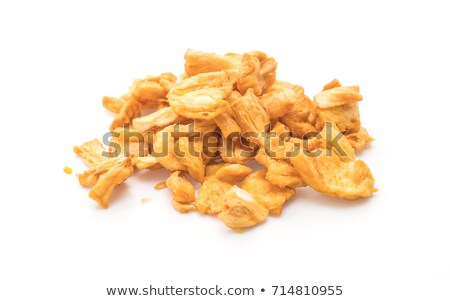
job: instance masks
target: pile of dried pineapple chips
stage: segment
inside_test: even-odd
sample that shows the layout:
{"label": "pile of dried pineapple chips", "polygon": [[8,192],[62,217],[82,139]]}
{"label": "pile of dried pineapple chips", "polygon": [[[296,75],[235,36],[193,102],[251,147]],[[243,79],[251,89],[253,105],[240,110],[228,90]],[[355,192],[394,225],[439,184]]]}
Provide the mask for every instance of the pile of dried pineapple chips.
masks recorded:
{"label": "pile of dried pineapple chips", "polygon": [[[330,81],[311,101],[301,86],[276,79],[277,61],[260,51],[224,55],[188,50],[185,56],[185,72],[179,81],[171,72],[135,80],[127,93],[119,97],[103,97],[103,106],[116,115],[110,126],[111,136],[107,147],[96,139],[74,147],[74,151],[83,159],[89,169],[78,176],[81,186],[92,187],[88,195],[102,207],[107,208],[114,188],[133,174],[135,169],[152,171],[163,167],[171,172],[171,176],[154,188],[169,188],[173,193],[172,205],[181,213],[197,210],[201,213],[215,215],[230,228],[238,230],[261,223],[270,215],[280,215],[284,204],[295,195],[297,189],[308,186],[326,195],[351,200],[369,196],[376,191],[373,177],[368,166],[363,161],[355,159],[355,151],[361,151],[372,139],[360,124],[358,103],[362,98],[358,86],[342,86],[338,80]],[[254,170],[245,164],[255,159],[263,168]],[[196,193],[192,180],[202,184]]]}

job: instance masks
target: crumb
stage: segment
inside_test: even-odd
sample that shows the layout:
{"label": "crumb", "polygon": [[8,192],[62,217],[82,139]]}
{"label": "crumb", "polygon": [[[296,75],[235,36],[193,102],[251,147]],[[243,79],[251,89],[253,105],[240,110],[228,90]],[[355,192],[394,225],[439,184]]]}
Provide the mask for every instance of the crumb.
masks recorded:
{"label": "crumb", "polygon": [[142,198],[141,201],[141,203],[146,203],[150,201],[152,199],[148,198]]}
{"label": "crumb", "polygon": [[72,168],[65,166],[63,170],[64,170],[65,173],[70,175],[70,173],[71,175],[73,171]]}
{"label": "crumb", "polygon": [[153,187],[155,188],[153,189],[160,190],[167,188],[167,186],[165,182],[161,182],[157,184]]}

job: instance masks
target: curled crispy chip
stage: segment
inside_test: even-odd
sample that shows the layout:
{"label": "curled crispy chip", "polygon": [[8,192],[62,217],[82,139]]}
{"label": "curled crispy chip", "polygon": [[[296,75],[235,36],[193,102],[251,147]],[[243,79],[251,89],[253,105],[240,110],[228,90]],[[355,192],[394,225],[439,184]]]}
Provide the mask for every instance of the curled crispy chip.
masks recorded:
{"label": "curled crispy chip", "polygon": [[190,181],[183,175],[179,171],[175,171],[170,175],[166,181],[167,187],[172,191],[173,195],[173,204],[175,208],[179,211],[183,213],[187,212],[191,210],[195,210],[194,201],[195,203],[195,193],[194,188]]}
{"label": "curled crispy chip", "polygon": [[110,132],[114,131],[114,130],[119,127],[123,127],[126,123],[127,124],[131,123],[134,118],[139,117],[140,117],[141,114],[142,104],[136,101],[132,98],[131,98],[127,100],[127,101],[123,106],[120,111],[116,116],[110,126]]}
{"label": "curled crispy chip", "polygon": [[73,147],[74,152],[82,158],[82,159],[89,168],[93,168],[104,161],[105,161],[111,158],[103,155],[106,151],[104,145],[98,139],[94,139],[94,140],[86,142],[80,146]]}
{"label": "curled crispy chip", "polygon": [[224,166],[218,170],[215,174],[215,175],[219,180],[227,182],[231,184],[236,184],[244,180],[247,175],[251,173],[252,169],[249,167],[244,165],[238,164],[231,164]]}
{"label": "curled crispy chip", "polygon": [[329,108],[347,104],[356,102],[362,100],[362,96],[359,92],[359,86],[342,86],[338,87],[335,87],[321,92],[317,94],[314,98],[315,102],[319,108]]}
{"label": "curled crispy chip", "polygon": [[219,180],[214,176],[206,178],[198,190],[198,194],[196,202],[196,206],[199,212],[206,214],[216,214],[222,211],[225,203],[224,199],[224,195],[233,185],[227,182]]}
{"label": "curled crispy chip", "polygon": [[125,128],[119,127],[114,130],[113,135],[110,139],[109,151],[112,155],[117,156],[129,157],[132,158],[133,166],[135,166],[137,162],[138,157],[144,157],[148,155],[149,148],[147,136],[140,133],[133,128]]}
{"label": "curled crispy chip", "polygon": [[346,136],[354,150],[358,152],[362,151],[368,143],[372,142],[374,139],[370,137],[366,129],[362,127],[361,126],[357,133],[355,133],[347,134]]}
{"label": "curled crispy chip", "polygon": [[121,109],[124,105],[126,103],[126,99],[122,97],[119,98],[107,96],[104,96],[102,102],[103,106],[108,110],[113,113],[119,113]]}
{"label": "curled crispy chip", "polygon": [[223,196],[225,203],[223,210],[218,214],[218,218],[226,225],[231,228],[237,230],[253,226],[264,221],[268,216],[268,210],[262,205],[257,202],[250,193],[236,186],[234,186],[226,192]]}
{"label": "curled crispy chip", "polygon": [[97,182],[94,186],[89,193],[89,197],[96,201],[100,206],[104,208],[108,208],[109,204],[109,200],[113,190],[116,186],[120,184],[133,174],[134,170],[132,166],[131,158],[124,158],[122,161],[114,166],[108,171],[100,176]]}
{"label": "curled crispy chip", "polygon": [[293,196],[295,195],[295,188],[285,187],[281,188],[277,185],[273,185],[267,178],[267,169],[262,169],[251,174],[247,177],[242,185],[242,188],[251,194],[257,202],[261,204],[268,209],[271,215],[280,215],[282,211],[283,204]]}
{"label": "curled crispy chip", "polygon": [[133,125],[138,131],[143,132],[154,130],[168,126],[173,124],[182,122],[187,119],[179,115],[170,107],[165,107],[150,114],[133,120]]}
{"label": "curled crispy chip", "polygon": [[168,98],[170,105],[176,113],[187,118],[204,119],[211,120],[223,112],[227,97],[229,96],[232,90],[232,84],[229,80],[226,73],[222,71],[223,72],[218,72],[202,73],[184,80],[178,83],[169,91]]}
{"label": "curled crispy chip", "polygon": [[293,165],[299,172],[304,182],[314,189],[327,195],[352,200],[369,196],[378,190],[374,188],[374,179],[367,165],[362,160],[352,161],[343,161],[333,152],[329,155],[326,151],[322,151],[319,155],[312,155],[306,151],[302,151],[296,156],[289,159]]}

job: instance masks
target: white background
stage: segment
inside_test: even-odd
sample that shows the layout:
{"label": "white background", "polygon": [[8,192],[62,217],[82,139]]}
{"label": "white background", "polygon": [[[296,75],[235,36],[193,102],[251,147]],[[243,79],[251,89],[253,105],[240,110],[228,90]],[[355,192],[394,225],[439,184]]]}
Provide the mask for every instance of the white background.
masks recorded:
{"label": "white background", "polygon": [[[0,300],[137,300],[151,297],[107,297],[105,287],[192,286],[255,287],[257,296],[231,298],[237,300],[283,299],[329,300],[450,300],[450,227],[448,110],[449,106],[449,12],[444,1],[367,2],[317,1],[203,1],[126,1],[120,2],[0,1],[0,85],[2,133],[1,141],[0,240]],[[360,157],[371,167],[379,192],[370,199],[352,202],[325,197],[309,189],[299,189],[296,197],[286,206],[282,215],[242,234],[228,230],[218,219],[193,213],[181,215],[171,207],[169,191],[153,191],[153,185],[167,178],[167,171],[140,172],[115,191],[109,210],[102,210],[87,196],[88,190],[80,187],[75,175],[65,175],[62,170],[66,164],[80,173],[85,167],[72,151],[72,146],[103,135],[113,117],[101,105],[102,95],[119,96],[126,91],[134,78],[170,71],[180,75],[183,71],[183,56],[187,48],[220,53],[262,50],[278,60],[278,78],[303,85],[308,95],[313,96],[326,83],[336,77],[345,85],[360,85],[365,100],[360,104],[362,123],[377,140]],[[343,285],[342,297],[271,297],[271,285]],[[151,198],[149,202],[142,204],[141,198]]]}

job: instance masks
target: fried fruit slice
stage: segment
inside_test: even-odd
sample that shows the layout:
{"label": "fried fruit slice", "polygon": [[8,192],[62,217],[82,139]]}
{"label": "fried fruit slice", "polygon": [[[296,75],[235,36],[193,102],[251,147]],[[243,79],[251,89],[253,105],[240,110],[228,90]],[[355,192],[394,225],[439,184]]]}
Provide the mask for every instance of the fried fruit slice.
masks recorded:
{"label": "fried fruit slice", "polygon": [[126,158],[118,164],[114,166],[107,172],[99,177],[98,181],[89,193],[89,197],[96,201],[100,206],[104,208],[108,208],[109,204],[109,199],[112,193],[113,189],[127,179],[134,172],[134,168],[132,167],[132,163],[130,158]]}
{"label": "fried fruit slice", "polygon": [[232,98],[230,104],[231,108],[234,113],[237,122],[241,128],[243,132],[257,133],[261,133],[266,132],[266,127],[270,124],[270,120],[268,115],[262,106],[260,105],[258,97],[255,95],[253,89],[248,89],[245,95],[241,97]]}
{"label": "fried fruit slice", "polygon": [[166,107],[152,113],[142,117],[134,119],[133,124],[134,128],[141,132],[145,132],[154,130],[166,127],[173,124],[182,122],[187,119],[179,115],[170,107]]}
{"label": "fried fruit slice", "polygon": [[319,93],[313,98],[315,102],[319,108],[329,108],[356,102],[362,100],[362,96],[359,92],[359,86],[340,86],[342,87],[337,87],[326,90]]}
{"label": "fried fruit slice", "polygon": [[358,152],[362,151],[368,143],[372,142],[374,139],[370,137],[366,129],[362,127],[360,127],[359,131],[351,134],[346,135],[346,136],[354,150]]}
{"label": "fried fruit slice", "polygon": [[106,152],[105,147],[98,139],[94,139],[94,140],[86,142],[80,146],[75,146],[73,149],[76,154],[81,157],[84,162],[89,168],[93,168],[99,164],[112,158],[102,155]]}
{"label": "fried fruit slice", "polygon": [[277,186],[281,188],[290,187],[294,188],[298,187],[302,187],[306,186],[299,173],[294,167],[287,162],[283,160],[272,158],[265,153],[264,150],[260,150],[255,158],[257,162],[261,164],[267,168],[266,179],[272,184]]}
{"label": "fried fruit slice", "polygon": [[345,162],[340,159],[339,156],[333,153],[328,156],[324,150],[319,156],[312,156],[307,151],[302,151],[296,156],[289,159],[293,165],[299,172],[303,180],[314,189],[320,192],[330,196],[351,200],[369,196],[378,190],[374,188],[374,179],[368,166],[361,160]]}
{"label": "fried fruit slice", "polygon": [[127,101],[123,106],[120,111],[116,116],[110,126],[110,132],[114,131],[117,127],[122,127],[126,124],[130,124],[134,118],[140,117],[141,113],[142,105],[138,102],[132,98],[131,98],[127,100]]}
{"label": "fried fruit slice", "polygon": [[303,88],[299,86],[295,86],[287,82],[277,81],[267,92],[260,97],[261,104],[268,114],[271,119],[275,119],[279,118],[283,116],[290,111],[296,102],[303,99]]}
{"label": "fried fruit slice", "polygon": [[232,54],[232,53],[221,56],[214,53],[209,53],[188,49],[184,57],[185,59],[185,73],[187,77],[194,76],[198,74],[203,73],[222,71],[230,71],[236,73],[242,60],[242,56],[237,54]]}
{"label": "fried fruit slice", "polygon": [[295,189],[288,187],[281,188],[267,180],[267,169],[262,169],[251,174],[247,177],[242,185],[242,188],[251,194],[257,202],[261,204],[268,209],[271,215],[280,215],[282,211],[283,204],[293,196],[295,195]]}
{"label": "fried fruit slice", "polygon": [[232,84],[229,80],[225,72],[220,72],[202,73],[192,77],[190,77],[176,84],[169,92],[168,96],[169,104],[176,113],[187,118],[211,120],[223,112],[227,97],[229,96],[232,90]]}
{"label": "fried fruit slice", "polygon": [[233,185],[227,182],[222,181],[218,179],[214,176],[205,179],[198,191],[198,196],[196,202],[196,206],[198,211],[204,214],[217,214],[223,210],[224,204],[224,195]]}
{"label": "fried fruit slice", "polygon": [[229,164],[231,165],[224,166],[218,170],[215,174],[215,175],[219,180],[227,182],[231,184],[236,184],[244,180],[248,174],[250,174],[252,170],[250,167],[244,165],[238,164]]}
{"label": "fried fruit slice", "polygon": [[232,229],[238,230],[253,226],[264,221],[268,217],[269,211],[262,205],[257,202],[250,193],[236,186],[234,186],[226,192],[223,196],[225,203],[223,210],[218,215],[218,217],[224,224]]}
{"label": "fried fruit slice", "polygon": [[196,209],[194,203],[196,198],[194,188],[191,182],[183,175],[178,171],[174,171],[169,177],[166,181],[167,187],[172,191],[173,195],[173,204],[175,208],[179,211],[183,213]]}
{"label": "fried fruit slice", "polygon": [[126,102],[126,100],[125,99],[121,97],[119,98],[107,96],[104,96],[102,100],[102,103],[104,107],[108,110],[113,113],[119,113],[121,109],[124,105]]}
{"label": "fried fruit slice", "polygon": [[317,129],[322,129],[327,121],[331,121],[336,124],[341,132],[346,132],[350,133],[359,131],[360,125],[360,118],[359,107],[358,103],[352,103],[348,104],[324,109],[317,109],[317,113],[319,117],[319,120],[317,124]]}

